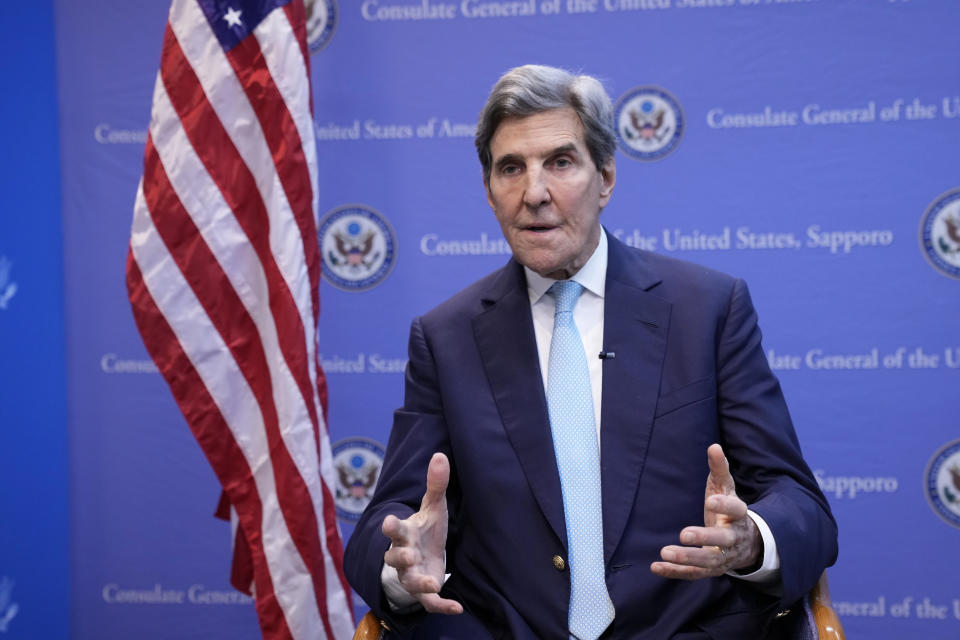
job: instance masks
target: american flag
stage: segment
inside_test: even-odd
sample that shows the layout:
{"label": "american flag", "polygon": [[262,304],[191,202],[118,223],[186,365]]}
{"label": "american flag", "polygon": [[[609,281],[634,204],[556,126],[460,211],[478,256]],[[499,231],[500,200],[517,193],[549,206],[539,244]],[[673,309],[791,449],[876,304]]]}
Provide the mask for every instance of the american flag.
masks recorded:
{"label": "american flag", "polygon": [[145,343],[221,483],[238,524],[234,560],[233,585],[253,593],[264,638],[352,638],[353,619],[350,591],[342,572],[342,548],[331,490],[335,478],[325,418],[326,384],[317,357],[318,290],[320,262],[316,232],[317,206],[316,159],[303,2],[299,0],[173,0],[166,28],[145,153],[144,173],[137,193],[127,267],[127,283],[134,316]]}

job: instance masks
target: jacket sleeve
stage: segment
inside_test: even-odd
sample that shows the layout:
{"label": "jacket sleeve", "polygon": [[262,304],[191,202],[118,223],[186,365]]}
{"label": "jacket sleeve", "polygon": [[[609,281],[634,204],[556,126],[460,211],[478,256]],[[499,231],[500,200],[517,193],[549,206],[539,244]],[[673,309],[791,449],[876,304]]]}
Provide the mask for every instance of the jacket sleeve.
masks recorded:
{"label": "jacket sleeve", "polygon": [[775,539],[780,558],[783,606],[787,606],[801,597],[813,587],[823,570],[835,561],[837,554],[837,526],[827,502],[801,453],[799,443],[777,379],[770,369],[761,345],[761,333],[747,287],[742,280],[736,280],[733,285],[725,317],[720,326],[717,344],[717,372],[718,406],[723,442],[740,497],[768,523]]}
{"label": "jacket sleeve", "polygon": [[[345,552],[344,567],[349,583],[378,616],[394,630],[402,633],[425,615],[422,609],[409,613],[398,614],[391,609],[381,585],[380,578],[384,562],[384,555],[391,542],[381,532],[382,521],[391,513],[402,520],[417,511],[426,488],[426,473],[431,456],[437,451],[450,454],[434,363],[420,317],[412,322],[409,343],[409,361],[406,369],[404,406],[395,412],[392,430],[375,492],[349,539]],[[456,487],[451,483],[448,502]]]}

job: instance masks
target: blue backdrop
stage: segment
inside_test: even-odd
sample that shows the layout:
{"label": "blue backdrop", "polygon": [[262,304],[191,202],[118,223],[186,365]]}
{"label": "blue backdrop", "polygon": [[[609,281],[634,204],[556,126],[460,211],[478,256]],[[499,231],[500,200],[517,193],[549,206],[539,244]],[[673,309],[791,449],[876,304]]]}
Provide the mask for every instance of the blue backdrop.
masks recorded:
{"label": "blue backdrop", "polygon": [[[956,411],[960,378],[960,180],[960,40],[956,36],[960,7],[952,0],[524,0],[317,0],[310,2],[325,271],[319,343],[331,390],[330,429],[343,469],[374,467],[400,398],[409,320],[506,260],[506,251],[484,195],[472,141],[474,120],[492,84],[505,69],[531,61],[582,70],[602,78],[621,115],[617,187],[602,219],[611,233],[637,246],[699,262],[746,278],[759,311],[769,358],[781,379],[806,456],[833,505],[840,527],[840,559],[829,575],[834,599],[850,638],[960,637],[960,435]],[[66,637],[66,624],[46,631],[65,606],[68,574],[72,638],[253,638],[259,635],[250,601],[220,602],[228,587],[228,526],[210,517],[220,489],[142,345],[125,299],[124,262],[168,3],[61,0],[29,14],[40,25],[30,37],[12,22],[20,47],[5,42],[4,71],[25,54],[39,64],[15,78],[29,100],[23,110],[4,112],[9,148],[38,150],[3,162],[6,191],[21,194],[5,209],[0,236],[0,309],[4,443],[0,458],[0,621],[7,586],[18,611],[0,631],[14,637]],[[365,495],[343,489],[340,512],[346,537]],[[349,244],[373,235],[374,247],[352,263],[336,235]],[[52,52],[56,48],[59,121],[53,108]],[[58,190],[62,195],[63,249],[56,224]],[[69,489],[69,573],[66,558],[66,485]],[[54,149],[58,129],[61,174],[58,182]]]}
{"label": "blue backdrop", "polygon": [[0,102],[0,122],[4,123],[0,170],[0,190],[4,195],[0,218],[0,637],[25,638],[64,638],[68,632],[69,580],[67,450],[65,383],[64,302],[56,86],[52,3],[31,5],[4,3],[0,5],[0,56],[4,97]]}

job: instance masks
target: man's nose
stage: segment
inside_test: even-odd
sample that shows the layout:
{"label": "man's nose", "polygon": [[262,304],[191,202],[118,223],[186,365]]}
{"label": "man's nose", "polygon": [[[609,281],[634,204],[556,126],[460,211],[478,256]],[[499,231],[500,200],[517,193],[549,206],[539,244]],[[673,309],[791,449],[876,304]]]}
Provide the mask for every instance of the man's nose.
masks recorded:
{"label": "man's nose", "polygon": [[524,193],[524,202],[526,206],[532,209],[536,209],[550,202],[551,198],[547,177],[542,169],[538,169],[528,170],[526,177],[526,183]]}

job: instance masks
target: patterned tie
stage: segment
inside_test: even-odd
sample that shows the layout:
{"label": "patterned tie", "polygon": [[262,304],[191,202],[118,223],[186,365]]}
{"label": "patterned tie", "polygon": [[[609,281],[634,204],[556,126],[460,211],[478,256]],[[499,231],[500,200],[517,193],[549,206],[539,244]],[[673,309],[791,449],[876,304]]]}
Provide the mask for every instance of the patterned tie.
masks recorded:
{"label": "patterned tie", "polygon": [[571,635],[579,640],[595,640],[607,627],[614,618],[614,609],[605,585],[599,452],[589,372],[582,340],[573,319],[573,309],[583,289],[580,284],[572,281],[558,281],[547,291],[555,297],[556,306],[548,369],[547,400],[554,445],[560,476],[566,524],[571,585],[569,612],[569,628]]}

